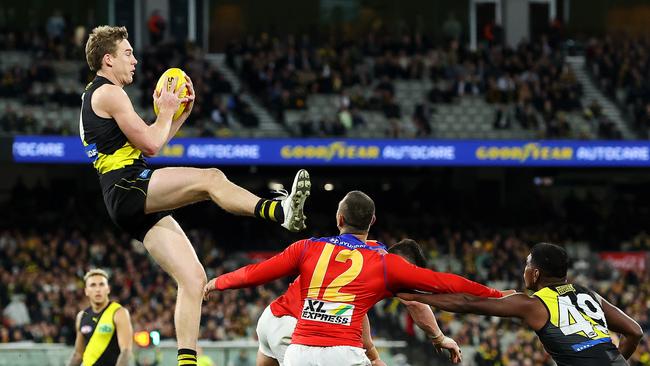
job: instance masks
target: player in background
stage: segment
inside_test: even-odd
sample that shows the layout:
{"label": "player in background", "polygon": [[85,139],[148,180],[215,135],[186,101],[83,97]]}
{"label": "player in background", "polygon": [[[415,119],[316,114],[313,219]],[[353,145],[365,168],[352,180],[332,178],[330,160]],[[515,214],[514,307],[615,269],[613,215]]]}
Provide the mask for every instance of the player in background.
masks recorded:
{"label": "player in background", "polygon": [[[302,304],[300,296],[300,278],[296,278],[289,286],[286,292],[273,301],[264,311],[258,321],[256,330],[259,342],[259,347],[257,357],[257,366],[271,366],[284,364],[284,356],[287,348],[291,343],[291,338],[302,309]],[[407,309],[415,324],[423,330],[431,341],[437,350],[448,349],[453,363],[460,363],[462,359],[460,349],[455,341],[443,334],[430,307],[414,301],[407,301],[400,299]],[[409,239],[405,239],[391,247],[388,251],[401,256],[408,261],[421,267],[426,267],[426,260],[417,243]],[[363,347],[367,356],[374,366],[382,364],[379,353],[373,345],[369,322],[367,314],[363,321]],[[381,243],[368,240],[366,243],[381,250],[385,250],[385,246]]]}
{"label": "player in background", "polygon": [[89,307],[79,312],[76,318],[76,337],[74,351],[67,365],[72,366],[78,366],[82,364],[86,366],[125,366],[130,364],[133,336],[133,331],[128,310],[118,303],[109,301],[110,288],[108,284],[108,274],[100,269],[93,269],[84,275],[85,287],[84,292],[90,303]]}
{"label": "player in background", "polygon": [[[564,248],[548,243],[537,243],[532,249],[527,258],[524,276],[526,288],[533,292],[532,296],[522,293],[517,293],[497,299],[481,298],[466,294],[398,294],[403,299],[427,303],[440,309],[460,313],[471,313],[494,316],[520,318],[535,331],[546,350],[559,366],[621,366],[628,365],[626,361],[634,352],[643,336],[643,332],[639,324],[615,306],[590,289],[576,284],[567,283],[568,256]],[[612,341],[610,335],[612,331],[624,335],[617,347]]]}
{"label": "player in background", "polygon": [[[178,345],[178,365],[195,365],[203,287],[207,280],[205,272],[191,244],[180,225],[173,218],[170,211],[200,201],[211,200],[228,212],[238,215],[254,216],[277,222],[288,230],[299,231],[305,227],[303,209],[310,187],[309,174],[301,169],[296,176],[290,193],[284,192],[280,200],[262,199],[229,181],[222,171],[215,169],[202,169],[186,167],[150,168],[143,157],[157,155],[188,118],[192,111],[195,95],[191,79],[179,80],[174,77],[170,89],[164,88],[152,97],[160,112],[152,124],[145,123],[135,111],[131,102],[123,88],[133,82],[137,62],[125,27],[100,26],[93,29],[86,44],[86,59],[89,67],[97,76],[86,88],[82,96],[80,119],[80,136],[87,155],[97,171],[106,207],[111,218],[119,227],[143,243],[150,255],[178,284],[174,321]],[[189,103],[176,121],[171,119],[181,103]],[[185,83],[188,95],[184,98],[178,98],[182,88],[175,89],[178,83]]]}
{"label": "player in background", "polygon": [[369,228],[375,221],[375,206],[371,198],[359,191],[351,191],[339,203],[336,220],[340,235],[331,237],[306,239],[293,243],[281,253],[261,263],[250,265],[220,276],[207,283],[205,292],[255,286],[289,275],[300,275],[300,286],[302,310],[285,356],[285,364],[289,366],[313,364],[324,365],[370,365],[369,361],[364,352],[362,338],[362,322],[369,309],[382,299],[392,297],[398,292],[417,290],[439,293],[464,292],[487,297],[502,297],[501,292],[453,274],[435,272],[414,265],[397,255],[380,253],[372,246],[366,243]]}
{"label": "player in background", "polygon": [[[399,301],[406,306],[407,310],[415,323],[424,331],[427,337],[438,351],[445,349],[449,350],[451,363],[458,363],[462,362],[461,350],[455,340],[444,335],[438,324],[436,319],[430,306],[414,301],[408,301],[400,298]],[[411,239],[403,239],[389,248],[387,252],[398,255],[406,260],[410,263],[423,268],[427,268],[427,262],[420,246],[417,242]]]}

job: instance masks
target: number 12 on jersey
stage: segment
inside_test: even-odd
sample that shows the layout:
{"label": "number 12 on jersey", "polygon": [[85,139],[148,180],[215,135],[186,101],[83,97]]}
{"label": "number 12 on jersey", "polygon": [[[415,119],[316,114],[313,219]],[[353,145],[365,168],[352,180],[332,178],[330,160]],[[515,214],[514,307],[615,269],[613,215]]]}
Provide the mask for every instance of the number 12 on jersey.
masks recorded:
{"label": "number 12 on jersey", "polygon": [[334,279],[327,287],[321,297],[319,297],[321,288],[330,263],[333,251],[335,247],[333,244],[325,244],[314,270],[309,286],[307,297],[314,299],[321,299],[327,301],[351,302],[355,300],[356,295],[338,291],[343,287],[347,285],[356,279],[360,273],[363,266],[364,259],[362,254],[356,250],[341,250],[333,260],[343,263],[351,261],[350,267]]}

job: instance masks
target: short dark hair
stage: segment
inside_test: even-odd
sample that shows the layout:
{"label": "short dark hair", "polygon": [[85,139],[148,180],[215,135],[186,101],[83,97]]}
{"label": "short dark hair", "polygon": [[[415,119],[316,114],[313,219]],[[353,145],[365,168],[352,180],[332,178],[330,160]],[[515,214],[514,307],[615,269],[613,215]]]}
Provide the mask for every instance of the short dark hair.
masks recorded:
{"label": "short dark hair", "polygon": [[410,239],[403,239],[389,248],[387,252],[398,255],[405,259],[409,262],[419,267],[426,267],[427,263],[426,259],[421,248],[418,243],[414,240]]}
{"label": "short dark hair", "polygon": [[340,206],[340,213],[344,218],[345,226],[352,229],[357,232],[367,232],[372,222],[375,212],[375,205],[373,200],[366,194],[360,191],[351,191],[342,199]]}
{"label": "short dark hair", "polygon": [[555,244],[546,243],[542,243],[535,244],[531,250],[531,264],[541,270],[543,276],[548,277],[562,278],[566,277],[569,263],[568,255],[565,249]]}

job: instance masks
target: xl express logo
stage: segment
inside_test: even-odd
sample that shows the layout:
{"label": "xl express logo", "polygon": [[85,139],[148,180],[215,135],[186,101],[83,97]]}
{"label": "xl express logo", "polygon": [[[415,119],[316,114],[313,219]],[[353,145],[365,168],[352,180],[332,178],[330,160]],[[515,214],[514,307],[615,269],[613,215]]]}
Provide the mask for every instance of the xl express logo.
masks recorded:
{"label": "xl express logo", "polygon": [[354,305],[351,304],[328,302],[320,300],[310,299],[305,299],[304,305],[301,315],[302,319],[328,323],[349,326],[351,322],[354,311]]}

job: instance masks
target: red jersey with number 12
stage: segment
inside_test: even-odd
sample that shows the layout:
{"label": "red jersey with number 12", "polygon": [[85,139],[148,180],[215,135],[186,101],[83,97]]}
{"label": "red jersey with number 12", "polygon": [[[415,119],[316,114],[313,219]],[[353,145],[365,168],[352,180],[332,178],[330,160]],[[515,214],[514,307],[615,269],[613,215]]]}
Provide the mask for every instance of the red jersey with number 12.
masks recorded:
{"label": "red jersey with number 12", "polygon": [[[289,285],[286,292],[277,298],[270,304],[271,312],[275,317],[290,316],[296,318],[300,318],[302,306],[300,287],[300,277],[298,277]],[[384,254],[386,253],[386,248],[383,243],[373,240],[367,240],[366,244],[379,251]]]}
{"label": "red jersey with number 12", "polygon": [[460,292],[486,297],[501,297],[501,292],[453,274],[436,272],[413,265],[397,255],[380,253],[376,248],[349,234],[339,236],[301,240],[291,245],[279,254],[263,262],[250,265],[220,276],[215,280],[215,287],[219,290],[256,286],[289,275],[301,275],[298,279],[302,310],[297,316],[298,322],[293,334],[292,343],[313,346],[345,346],[362,347],[362,321],[367,311],[379,301],[401,291],[418,290],[436,293]]}

